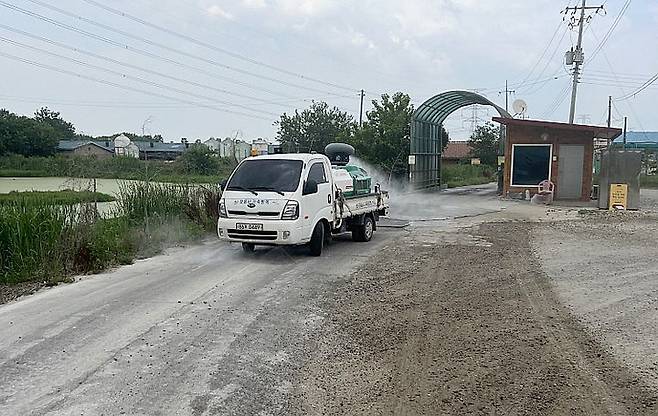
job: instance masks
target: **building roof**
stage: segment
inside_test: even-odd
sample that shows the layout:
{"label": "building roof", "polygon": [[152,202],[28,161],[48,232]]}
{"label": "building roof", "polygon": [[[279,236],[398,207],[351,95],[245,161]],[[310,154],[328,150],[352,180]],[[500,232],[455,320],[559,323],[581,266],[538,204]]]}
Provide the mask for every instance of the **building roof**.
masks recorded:
{"label": "building roof", "polygon": [[138,141],[132,142],[138,147],[140,151],[149,152],[172,152],[183,153],[187,148],[184,143],[166,143],[160,142]]}
{"label": "building roof", "polygon": [[79,140],[60,140],[58,143],[57,149],[61,151],[72,151],[82,146],[90,144],[101,148],[109,152],[114,152],[114,146],[111,140],[107,141],[101,141]]}
{"label": "building roof", "polygon": [[617,128],[610,128],[601,126],[597,126],[565,123],[535,120],[508,118],[498,117],[494,117],[492,120],[507,126],[543,127],[553,129],[560,129],[592,134],[593,138],[614,139],[622,134],[622,130]]}
{"label": "building roof", "polygon": [[[628,131],[627,134],[627,143],[658,143],[658,132],[642,132]],[[621,138],[617,140],[620,141]]]}
{"label": "building roof", "polygon": [[470,145],[466,142],[449,142],[445,148],[442,153],[442,159],[461,159],[468,158],[472,149]]}

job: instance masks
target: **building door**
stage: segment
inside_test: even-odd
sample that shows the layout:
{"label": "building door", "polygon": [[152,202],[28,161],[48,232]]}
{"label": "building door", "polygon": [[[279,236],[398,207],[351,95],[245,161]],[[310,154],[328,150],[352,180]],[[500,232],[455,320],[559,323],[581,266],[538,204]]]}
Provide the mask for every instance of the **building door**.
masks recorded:
{"label": "building door", "polygon": [[559,150],[558,176],[557,193],[557,198],[562,199],[580,199],[582,195],[582,186],[584,158],[584,145],[560,145]]}

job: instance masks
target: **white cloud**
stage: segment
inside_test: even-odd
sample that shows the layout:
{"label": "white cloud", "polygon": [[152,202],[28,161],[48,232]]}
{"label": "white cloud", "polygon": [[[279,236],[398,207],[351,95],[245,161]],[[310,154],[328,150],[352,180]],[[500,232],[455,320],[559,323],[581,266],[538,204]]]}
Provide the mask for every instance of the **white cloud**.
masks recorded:
{"label": "white cloud", "polygon": [[234,20],[234,15],[217,5],[213,5],[209,7],[206,10],[209,15],[216,17],[220,17],[229,20]]}
{"label": "white cloud", "polygon": [[276,0],[276,6],[285,14],[293,16],[317,16],[325,13],[340,5],[339,2],[334,0]]}
{"label": "white cloud", "polygon": [[243,7],[244,6],[248,8],[257,9],[267,8],[267,4],[265,0],[242,0]]}

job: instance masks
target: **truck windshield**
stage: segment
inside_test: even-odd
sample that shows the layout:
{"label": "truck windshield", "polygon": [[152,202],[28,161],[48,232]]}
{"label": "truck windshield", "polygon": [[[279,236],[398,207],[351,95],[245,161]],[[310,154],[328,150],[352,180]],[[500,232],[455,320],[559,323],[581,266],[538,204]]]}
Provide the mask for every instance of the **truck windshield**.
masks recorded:
{"label": "truck windshield", "polygon": [[227,190],[270,190],[276,192],[292,192],[296,190],[299,184],[303,165],[302,161],[296,160],[270,159],[262,160],[255,159],[246,161],[239,166],[227,185]]}

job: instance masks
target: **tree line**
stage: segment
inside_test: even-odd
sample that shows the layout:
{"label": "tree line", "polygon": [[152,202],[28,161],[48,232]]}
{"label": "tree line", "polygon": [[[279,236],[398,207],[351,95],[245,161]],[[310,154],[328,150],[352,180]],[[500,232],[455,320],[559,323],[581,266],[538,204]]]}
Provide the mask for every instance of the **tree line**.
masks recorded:
{"label": "tree line", "polygon": [[[372,101],[373,110],[366,112],[366,119],[361,128],[352,115],[335,107],[330,107],[326,102],[313,102],[307,109],[289,114],[283,114],[275,124],[278,128],[277,137],[285,152],[322,152],[327,144],[335,142],[344,142],[353,145],[359,157],[387,173],[397,176],[403,176],[407,173],[411,134],[411,121],[415,109],[408,94],[398,92],[392,95],[383,94],[380,99]],[[472,149],[471,156],[481,158],[482,164],[495,165],[498,152],[498,128],[490,123],[477,128],[468,142]],[[449,135],[442,126],[442,151],[449,143]]]}
{"label": "tree line", "polygon": [[95,137],[77,133],[73,124],[63,119],[60,113],[52,110],[47,107],[42,107],[35,112],[33,117],[21,116],[4,109],[0,109],[0,155],[15,154],[27,156],[50,156],[55,154],[59,140],[111,140],[119,134],[123,134],[133,140],[163,142],[162,135],[141,135],[125,132],[112,135]]}
{"label": "tree line", "polygon": [[49,156],[54,154],[59,140],[64,139],[71,139],[75,137],[75,129],[73,124],[62,119],[59,113],[44,107],[35,112],[34,117],[20,116],[5,109],[0,109],[0,155],[11,154],[17,154],[29,156]]}

